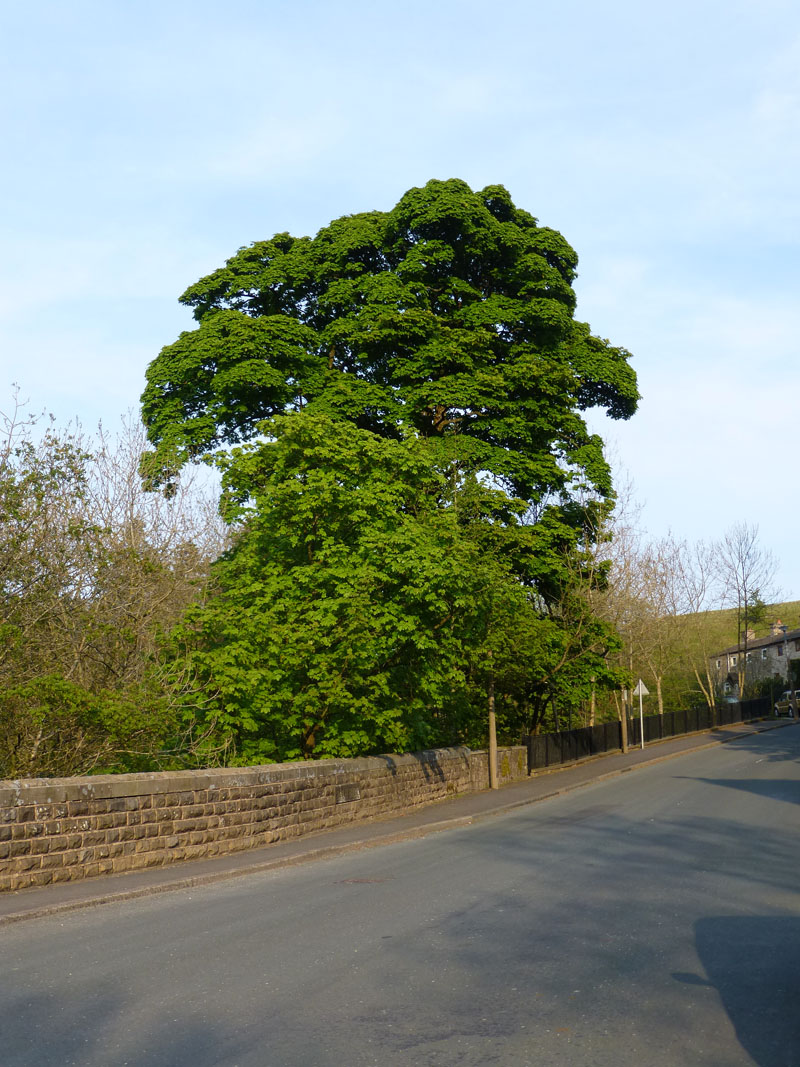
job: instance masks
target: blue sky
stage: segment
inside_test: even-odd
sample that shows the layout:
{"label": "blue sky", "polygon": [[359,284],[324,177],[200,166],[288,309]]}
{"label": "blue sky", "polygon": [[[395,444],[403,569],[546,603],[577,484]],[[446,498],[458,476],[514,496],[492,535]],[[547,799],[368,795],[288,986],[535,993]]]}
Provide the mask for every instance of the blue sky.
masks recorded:
{"label": "blue sky", "polygon": [[579,253],[578,314],[599,334],[632,351],[643,397],[640,412],[628,425],[592,419],[633,481],[649,533],[711,539],[739,520],[759,523],[762,544],[780,558],[779,583],[786,598],[800,598],[800,561],[793,445],[798,431],[800,283],[800,7],[792,0],[677,1],[658,7],[619,0],[440,2],[241,2],[229,10],[205,0],[18,4],[0,0],[0,66],[3,157],[0,184],[5,254],[0,262],[0,411],[16,381],[33,408],[112,427],[138,400],[147,363],[192,320],[176,301],[184,288],[244,245],[282,230],[311,234],[339,214],[392,206],[406,189],[435,177],[507,185],[516,203],[563,233]]}

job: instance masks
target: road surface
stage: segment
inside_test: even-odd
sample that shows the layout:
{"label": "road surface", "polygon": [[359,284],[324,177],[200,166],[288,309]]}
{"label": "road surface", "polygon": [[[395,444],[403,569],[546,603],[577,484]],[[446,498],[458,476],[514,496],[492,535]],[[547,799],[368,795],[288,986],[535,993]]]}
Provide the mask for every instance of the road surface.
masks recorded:
{"label": "road surface", "polygon": [[792,1067],[800,1064],[800,728],[787,727],[688,755],[529,806],[479,824],[282,870],[254,873],[227,882],[11,924],[0,929],[0,1063],[10,1065],[202,1067],[365,1067],[369,1065],[629,1067]]}

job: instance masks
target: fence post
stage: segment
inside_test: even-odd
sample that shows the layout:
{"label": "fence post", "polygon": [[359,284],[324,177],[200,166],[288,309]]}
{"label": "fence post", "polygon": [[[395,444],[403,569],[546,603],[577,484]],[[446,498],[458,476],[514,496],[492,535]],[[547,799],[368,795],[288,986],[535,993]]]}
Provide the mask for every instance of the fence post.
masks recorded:
{"label": "fence post", "polygon": [[497,746],[495,700],[494,671],[492,670],[489,681],[489,692],[488,696],[489,712],[489,781],[490,789],[498,789],[497,758]]}
{"label": "fence post", "polygon": [[623,701],[620,723],[621,731],[621,747],[623,754],[628,752],[627,706],[626,701]]}

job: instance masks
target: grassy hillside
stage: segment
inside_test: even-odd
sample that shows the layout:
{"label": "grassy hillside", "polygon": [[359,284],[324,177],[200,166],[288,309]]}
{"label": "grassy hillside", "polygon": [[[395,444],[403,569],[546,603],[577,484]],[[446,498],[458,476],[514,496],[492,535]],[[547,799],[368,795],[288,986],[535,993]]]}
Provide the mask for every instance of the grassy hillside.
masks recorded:
{"label": "grassy hillside", "polygon": [[[735,608],[705,612],[705,620],[709,633],[714,635],[713,642],[721,649],[737,643],[737,613]],[[769,636],[772,623],[779,621],[791,629],[800,628],[800,601],[788,601],[767,606],[764,621],[753,626],[757,638]]]}
{"label": "grassy hillside", "polygon": [[790,601],[781,603],[771,606],[768,612],[768,617],[770,621],[780,619],[780,621],[791,629],[800,628],[800,601]]}

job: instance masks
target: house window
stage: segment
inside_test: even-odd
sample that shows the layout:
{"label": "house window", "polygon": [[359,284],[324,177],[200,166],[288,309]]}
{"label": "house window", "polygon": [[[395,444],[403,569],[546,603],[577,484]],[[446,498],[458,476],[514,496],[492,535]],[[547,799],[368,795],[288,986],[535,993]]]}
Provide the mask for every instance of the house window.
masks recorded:
{"label": "house window", "polygon": [[784,654],[784,648],[782,644],[777,645],[777,655],[781,658]]}
{"label": "house window", "polygon": [[737,655],[734,655],[730,656],[730,662],[731,666],[736,666],[737,664],[738,657]]}
{"label": "house window", "polygon": [[767,657],[767,650],[768,649],[764,648],[761,651],[761,659],[766,661]]}
{"label": "house window", "polygon": [[716,668],[719,670],[721,666],[721,661],[722,660],[718,659],[716,661]]}
{"label": "house window", "polygon": [[747,652],[746,655],[746,662],[750,662],[751,658],[752,658],[752,654],[751,652]]}
{"label": "house window", "polygon": [[800,639],[796,639],[798,640],[795,640],[795,649],[796,651],[800,651]]}

